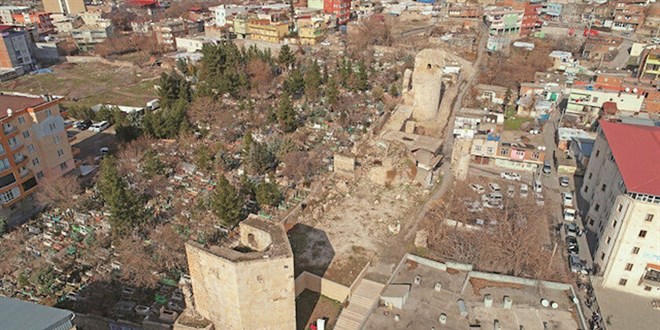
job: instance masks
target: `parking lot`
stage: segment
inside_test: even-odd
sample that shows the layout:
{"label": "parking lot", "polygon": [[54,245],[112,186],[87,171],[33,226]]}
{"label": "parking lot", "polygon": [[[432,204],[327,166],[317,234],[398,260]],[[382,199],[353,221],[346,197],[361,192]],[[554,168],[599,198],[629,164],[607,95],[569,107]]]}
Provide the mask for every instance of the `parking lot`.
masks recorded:
{"label": "parking lot", "polygon": [[67,130],[76,137],[71,143],[72,147],[80,149],[80,153],[74,157],[79,160],[80,160],[85,164],[93,164],[96,158],[101,155],[101,148],[106,147],[112,150],[115,148],[116,141],[114,127],[110,127],[102,132],[95,132],[88,130],[81,131],[75,128]]}

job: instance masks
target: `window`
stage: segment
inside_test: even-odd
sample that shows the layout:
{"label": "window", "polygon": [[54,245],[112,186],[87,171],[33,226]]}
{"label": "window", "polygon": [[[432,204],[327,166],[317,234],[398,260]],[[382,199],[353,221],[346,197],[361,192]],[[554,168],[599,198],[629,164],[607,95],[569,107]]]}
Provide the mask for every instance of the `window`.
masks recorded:
{"label": "window", "polygon": [[27,149],[29,153],[33,153],[35,150],[35,149],[34,145],[31,144],[27,146]]}
{"label": "window", "polygon": [[17,187],[0,194],[0,201],[3,203],[7,203],[14,199],[20,195],[20,192]]}
{"label": "window", "polygon": [[26,139],[30,137],[30,135],[29,131],[24,131],[23,134],[23,138],[27,138]]}
{"label": "window", "polygon": [[477,145],[474,147],[475,151],[480,152],[482,148],[480,145]]}
{"label": "window", "polygon": [[602,184],[601,189],[601,191],[605,191],[607,187],[607,185],[606,184]]}
{"label": "window", "polygon": [[633,268],[633,264],[631,263],[627,263],[626,267],[625,265],[625,270],[627,271],[631,271]]}
{"label": "window", "polygon": [[25,121],[24,117],[18,117],[18,120],[19,124],[24,124],[25,122]]}
{"label": "window", "polygon": [[501,149],[500,151],[500,155],[505,156],[508,154],[509,150],[507,149]]}
{"label": "window", "polygon": [[62,141],[61,140],[60,136],[55,136],[53,139],[54,144],[58,144]]}
{"label": "window", "polygon": [[654,216],[653,214],[647,214],[645,217],[645,221],[647,222],[651,222],[653,220]]}
{"label": "window", "polygon": [[622,210],[622,204],[618,204],[617,209],[618,212],[621,212]]}
{"label": "window", "polygon": [[611,237],[609,236],[608,235],[606,243],[609,244],[611,241]]}
{"label": "window", "polygon": [[585,185],[584,191],[585,193],[589,191],[588,190],[589,187]]}
{"label": "window", "polygon": [[601,255],[601,260],[604,260],[606,254],[603,252]]}
{"label": "window", "polygon": [[612,225],[613,228],[616,228],[617,222],[618,221],[614,221]]}
{"label": "window", "polygon": [[591,226],[595,225],[594,224],[594,219],[590,219],[589,224]]}
{"label": "window", "polygon": [[598,204],[596,204],[594,209],[596,212],[599,211],[600,207],[600,205]]}
{"label": "window", "polygon": [[598,157],[600,152],[601,151],[597,150],[595,156],[596,157]]}
{"label": "window", "polygon": [[624,278],[620,279],[619,284],[619,285],[624,286],[627,284],[627,279],[622,279]]}
{"label": "window", "polygon": [[67,162],[64,162],[60,164],[60,169],[62,170],[66,170],[68,167],[66,163]]}
{"label": "window", "polygon": [[652,289],[652,287],[650,286],[645,286],[644,289],[646,291],[651,291]]}
{"label": "window", "polygon": [[594,103],[598,102],[598,97],[593,97],[592,100],[593,104]]}
{"label": "window", "polygon": [[52,115],[52,111],[51,109],[47,109],[46,111],[46,115],[49,117],[53,116]]}
{"label": "window", "polygon": [[58,157],[62,157],[64,155],[64,151],[62,149],[58,149],[60,150],[57,150],[57,153]]}
{"label": "window", "polygon": [[591,179],[593,175],[593,174],[591,171],[588,176],[588,179]]}
{"label": "window", "polygon": [[38,158],[33,158],[35,159],[32,159],[33,166],[35,166],[39,164],[40,163]]}
{"label": "window", "polygon": [[645,230],[641,230],[638,235],[638,237],[643,238],[645,238],[647,233],[647,231]]}
{"label": "window", "polygon": [[639,254],[640,250],[640,248],[638,247],[634,247],[632,251],[632,254]]}
{"label": "window", "polygon": [[44,177],[44,175],[43,171],[39,171],[36,176],[37,176],[38,179],[40,179]]}
{"label": "window", "polygon": [[52,131],[56,129],[56,124],[54,123],[50,123],[49,126],[49,130]]}

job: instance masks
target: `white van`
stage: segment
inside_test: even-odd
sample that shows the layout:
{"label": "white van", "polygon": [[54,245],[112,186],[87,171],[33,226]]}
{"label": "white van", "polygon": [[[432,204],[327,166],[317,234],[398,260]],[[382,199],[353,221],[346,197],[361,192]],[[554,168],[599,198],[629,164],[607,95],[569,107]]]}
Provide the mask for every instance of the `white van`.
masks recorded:
{"label": "white van", "polygon": [[101,121],[90,126],[88,130],[95,132],[99,132],[103,131],[109,127],[110,126],[109,122],[105,121]]}
{"label": "white van", "polygon": [[160,99],[154,99],[147,102],[146,105],[147,110],[155,110],[159,108],[160,107],[159,100]]}

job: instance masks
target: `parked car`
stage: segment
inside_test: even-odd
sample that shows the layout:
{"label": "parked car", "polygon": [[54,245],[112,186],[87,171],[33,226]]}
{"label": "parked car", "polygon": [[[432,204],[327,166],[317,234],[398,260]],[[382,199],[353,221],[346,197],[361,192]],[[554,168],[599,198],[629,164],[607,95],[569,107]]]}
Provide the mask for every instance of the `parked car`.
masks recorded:
{"label": "parked car", "polygon": [[577,254],[579,253],[579,249],[578,242],[576,238],[577,237],[568,236],[570,237],[566,237],[566,241],[567,249],[569,252],[569,253],[573,253]]}
{"label": "parked car", "polygon": [[566,236],[569,237],[576,237],[578,232],[579,228],[576,224],[572,223],[568,223],[570,224],[565,224],[564,229],[565,227]]}
{"label": "parked car", "polygon": [[103,147],[101,148],[100,149],[100,153],[102,157],[106,156],[110,151],[108,147]]}
{"label": "parked car", "polygon": [[496,192],[500,192],[501,190],[500,186],[496,183],[489,183],[488,185],[491,191]]}
{"label": "parked car", "polygon": [[80,130],[86,130],[93,124],[91,120],[83,120],[85,121],[80,121],[75,124],[75,127]]}
{"label": "parked car", "polygon": [[521,184],[520,186],[519,193],[521,197],[526,198],[528,196],[529,190],[527,184]]}
{"label": "parked car", "polygon": [[495,200],[501,202],[503,198],[502,194],[499,192],[493,192],[483,195],[482,196],[482,201],[490,201]]}
{"label": "parked car", "polygon": [[471,202],[467,204],[468,208],[468,212],[473,213],[475,213],[483,211],[483,208],[480,202],[478,201],[474,201],[476,202]]}
{"label": "parked car", "polygon": [[576,212],[574,209],[570,208],[565,208],[563,212],[563,217],[565,221],[573,221],[575,220]]}
{"label": "parked car", "polygon": [[110,126],[109,122],[105,121],[101,121],[90,126],[89,129],[90,131],[97,132],[101,132],[108,128]]}
{"label": "parked car", "polygon": [[508,185],[507,188],[507,196],[510,197],[514,197],[515,193],[515,187],[511,185]]}
{"label": "parked car", "polygon": [[580,260],[578,255],[574,254],[570,254],[568,257],[568,262],[570,271],[574,273],[578,273],[582,271],[582,264]]}
{"label": "parked car", "polygon": [[542,171],[546,174],[550,174],[552,169],[551,164],[547,159],[544,163]]}
{"label": "parked car", "polygon": [[483,194],[485,191],[484,187],[482,185],[478,184],[470,184],[469,186],[471,189],[479,194]]}
{"label": "parked car", "polygon": [[569,178],[565,176],[563,176],[559,178],[559,183],[561,187],[568,187],[570,182],[569,183]]}
{"label": "parked car", "polygon": [[562,193],[561,194],[562,198],[562,202],[563,206],[573,206],[573,198],[572,193],[568,192],[564,192]]}
{"label": "parked car", "polygon": [[500,177],[504,179],[516,181],[520,181],[521,179],[521,178],[520,174],[511,172],[502,172],[500,175]]}
{"label": "parked car", "polygon": [[543,206],[544,204],[544,198],[542,194],[538,193],[536,195],[536,204],[540,206]]}
{"label": "parked car", "polygon": [[533,188],[534,192],[538,194],[542,193],[542,185],[540,181],[539,180],[535,180],[533,184]]}

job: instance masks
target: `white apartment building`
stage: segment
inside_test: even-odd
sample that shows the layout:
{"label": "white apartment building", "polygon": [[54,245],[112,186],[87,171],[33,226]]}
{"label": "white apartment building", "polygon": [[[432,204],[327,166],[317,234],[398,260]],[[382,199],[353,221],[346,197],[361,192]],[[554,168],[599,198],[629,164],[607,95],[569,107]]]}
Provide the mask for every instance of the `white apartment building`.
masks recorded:
{"label": "white apartment building", "polygon": [[566,108],[565,115],[575,117],[588,126],[594,122],[599,115],[604,103],[609,102],[615,103],[618,110],[629,112],[640,112],[645,99],[643,94],[638,94],[636,90],[628,92],[618,92],[584,88],[575,88],[570,91]]}
{"label": "white apartment building", "polygon": [[208,9],[214,13],[215,21],[216,26],[220,27],[224,27],[227,23],[227,17],[239,13],[243,12],[247,9],[245,6],[227,5],[223,5],[215,6]]}
{"label": "white apartment building", "polygon": [[585,225],[588,235],[595,235],[597,244],[591,249],[595,264],[599,269],[598,274],[603,276],[603,286],[609,288],[644,296],[657,297],[660,293],[660,127],[634,125],[601,121],[599,130],[584,178],[581,191],[590,206],[585,219]]}

